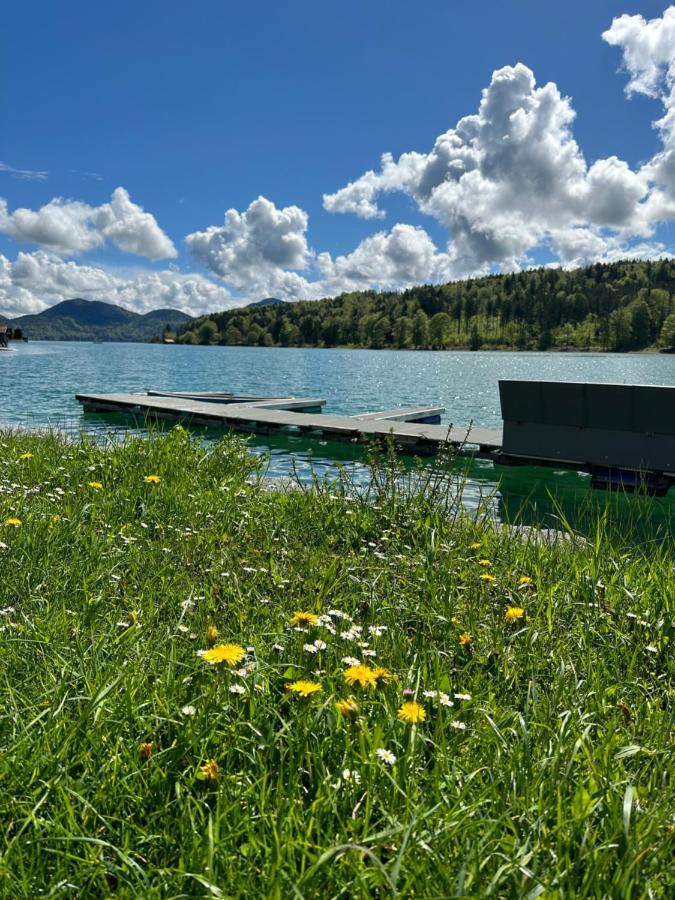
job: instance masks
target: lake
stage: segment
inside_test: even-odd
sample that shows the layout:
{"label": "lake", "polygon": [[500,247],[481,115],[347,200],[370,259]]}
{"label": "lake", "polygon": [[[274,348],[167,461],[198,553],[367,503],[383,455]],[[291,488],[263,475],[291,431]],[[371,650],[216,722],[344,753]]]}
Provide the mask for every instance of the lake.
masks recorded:
{"label": "lake", "polygon": [[[331,350],[287,348],[215,347],[126,343],[32,342],[15,346],[17,351],[0,353],[1,422],[31,426],[52,425],[72,432],[84,429],[100,436],[128,428],[121,417],[84,415],[74,396],[77,392],[104,392],[155,389],[178,390],[227,390],[254,394],[317,396],[327,399],[326,412],[351,414],[401,406],[425,404],[446,406],[445,423],[501,428],[498,378],[514,378],[675,385],[675,357],[669,355],[511,352],[462,352]],[[526,510],[526,518],[551,521],[560,513],[578,516],[577,507],[590,496],[589,477],[570,472],[529,467],[510,469],[480,461],[460,464],[466,475],[465,503],[475,508],[487,494],[495,514],[504,520]],[[332,444],[290,437],[272,441],[259,437],[251,440],[252,450],[270,455],[269,475],[286,477],[295,467],[303,478],[309,477],[310,466],[321,475],[334,473],[338,463],[358,478],[364,476],[363,449],[350,444]],[[668,522],[675,508],[672,492],[663,501],[649,501],[651,519]],[[602,492],[594,492],[598,501],[607,496]],[[633,511],[641,504],[630,502]]]}

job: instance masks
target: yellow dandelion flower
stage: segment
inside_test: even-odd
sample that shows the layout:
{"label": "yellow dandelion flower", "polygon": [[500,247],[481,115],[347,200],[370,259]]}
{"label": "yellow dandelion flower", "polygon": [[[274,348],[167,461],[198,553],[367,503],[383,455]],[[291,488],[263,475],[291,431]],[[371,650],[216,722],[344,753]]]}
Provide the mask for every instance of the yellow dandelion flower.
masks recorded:
{"label": "yellow dandelion flower", "polygon": [[487,582],[492,583],[496,581],[496,577],[495,576],[488,573],[484,573],[479,576],[479,579]]}
{"label": "yellow dandelion flower", "polygon": [[232,667],[238,664],[245,656],[245,651],[241,646],[234,644],[219,644],[212,648],[201,653],[202,658],[206,661],[212,664],[216,664],[225,662],[228,666]]}
{"label": "yellow dandelion flower", "polygon": [[208,640],[212,642],[215,641],[219,634],[218,628],[214,625],[209,625],[206,631],[206,636]]}
{"label": "yellow dandelion flower", "polygon": [[313,626],[318,624],[319,620],[318,616],[315,614],[310,612],[296,611],[292,616],[290,620],[290,625],[309,625]]}
{"label": "yellow dandelion flower", "polygon": [[350,698],[337,700],[335,704],[337,710],[344,718],[354,718],[358,714],[359,708],[353,697],[348,697]]}
{"label": "yellow dandelion flower", "polygon": [[209,759],[204,764],[199,767],[198,773],[198,777],[210,783],[214,783],[217,782],[219,775],[219,765],[215,759]]}
{"label": "yellow dandelion flower", "polygon": [[471,635],[467,632],[463,632],[459,637],[459,642],[461,646],[467,647],[471,645],[472,641]]}
{"label": "yellow dandelion flower", "polygon": [[151,484],[159,484],[161,481],[161,477],[155,474],[152,474],[145,476],[144,481]]}
{"label": "yellow dandelion flower", "polygon": [[377,678],[375,670],[366,665],[360,664],[345,669],[344,676],[346,682],[351,685],[358,684],[362,687],[370,687],[375,688],[377,685]]}
{"label": "yellow dandelion flower", "polygon": [[376,680],[386,683],[396,680],[396,676],[384,667],[375,667],[373,670],[373,674]]}
{"label": "yellow dandelion flower", "polygon": [[400,720],[409,724],[416,724],[424,721],[426,717],[426,713],[423,706],[415,702],[409,701],[411,702],[405,702],[400,708],[397,715]]}
{"label": "yellow dandelion flower", "polygon": [[478,565],[485,567],[491,567],[492,564],[490,560],[486,559],[482,559],[478,561]]}
{"label": "yellow dandelion flower", "polygon": [[103,484],[101,482],[97,481],[92,481],[88,482],[88,487],[93,488],[91,489],[99,490],[103,488]]}
{"label": "yellow dandelion flower", "polygon": [[518,607],[509,607],[505,614],[505,619],[507,623],[512,623],[516,622],[524,617],[525,613],[525,609]]}
{"label": "yellow dandelion flower", "polygon": [[5,520],[5,525],[19,528],[23,522],[19,518],[11,517]]}
{"label": "yellow dandelion flower", "polygon": [[152,756],[153,748],[153,742],[142,742],[139,746],[139,750],[140,754],[143,759],[148,760]]}
{"label": "yellow dandelion flower", "polygon": [[476,550],[481,548],[483,543],[479,542],[474,542],[469,545],[469,549]]}
{"label": "yellow dandelion flower", "polygon": [[21,454],[19,458],[21,460],[29,460],[33,458],[33,453],[29,452],[24,452],[26,453]]}
{"label": "yellow dandelion flower", "polygon": [[321,691],[322,687],[319,683],[305,680],[299,680],[286,685],[287,690],[300,695],[303,697],[308,697],[313,694]]}
{"label": "yellow dandelion flower", "polygon": [[519,584],[522,585],[528,585],[532,583],[532,578],[528,576],[521,576],[519,579]]}

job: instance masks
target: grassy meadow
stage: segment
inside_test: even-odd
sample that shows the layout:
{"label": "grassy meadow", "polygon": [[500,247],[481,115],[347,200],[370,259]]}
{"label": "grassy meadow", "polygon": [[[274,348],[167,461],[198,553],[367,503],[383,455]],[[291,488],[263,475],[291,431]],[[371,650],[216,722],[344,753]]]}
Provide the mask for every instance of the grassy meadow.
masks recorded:
{"label": "grassy meadow", "polygon": [[384,465],[360,498],[344,480],[310,490],[264,490],[260,464],[235,437],[206,446],[181,428],[104,447],[85,441],[65,444],[56,436],[0,434],[0,897],[314,898],[473,897],[672,897],[675,799],[672,779],[674,560],[668,541],[634,547],[602,517],[588,541],[525,542],[467,514],[433,474],[422,493],[408,494]]}

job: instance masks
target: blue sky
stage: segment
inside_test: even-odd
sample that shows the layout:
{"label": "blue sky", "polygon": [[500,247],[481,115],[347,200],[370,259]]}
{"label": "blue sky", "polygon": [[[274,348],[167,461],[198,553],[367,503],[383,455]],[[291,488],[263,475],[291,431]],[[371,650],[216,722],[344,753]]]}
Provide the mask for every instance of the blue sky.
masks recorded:
{"label": "blue sky", "polygon": [[[5,2],[0,49],[1,84],[0,195],[6,201],[4,225],[0,214],[0,252],[5,260],[5,278],[0,280],[0,313],[33,311],[77,293],[134,307],[180,305],[195,312],[275,292],[294,298],[371,285],[388,287],[557,260],[571,265],[638,247],[643,256],[672,250],[671,207],[660,197],[657,212],[607,213],[588,213],[575,203],[573,215],[556,211],[526,238],[518,234],[507,248],[493,235],[477,250],[472,237],[491,226],[490,191],[476,182],[481,221],[466,221],[471,196],[429,200],[405,172],[395,172],[395,188],[376,188],[370,217],[354,214],[350,194],[327,209],[322,201],[379,167],[382,152],[429,154],[437,137],[477,110],[495,70],[521,63],[533,72],[537,88],[525,89],[527,104],[550,81],[577,116],[563,127],[587,165],[616,156],[636,174],[668,146],[669,135],[651,126],[667,112],[669,91],[666,23],[657,49],[637,19],[612,44],[601,37],[621,14],[659,20],[668,6],[662,2],[485,2],[346,0],[339,4],[257,2],[248,4],[144,2],[32,4]],[[67,203],[58,214],[76,219],[92,240],[66,237],[58,247],[47,233],[53,220],[11,218],[16,209],[38,212],[56,198]],[[493,212],[501,232],[509,230],[502,184],[491,202],[504,205]],[[662,83],[644,84],[650,52]],[[633,51],[632,69],[619,71],[626,48]],[[224,211],[236,209],[238,217],[222,232]],[[583,248],[576,257],[569,248],[569,228]],[[270,203],[244,216],[259,195]],[[110,207],[111,195],[120,186],[127,194]],[[377,233],[384,235],[377,246],[361,244]],[[658,190],[667,193],[667,175],[659,175]],[[632,76],[637,85],[630,97],[623,92]],[[620,189],[636,195],[637,187],[626,182]],[[281,216],[286,208],[297,208],[302,215]],[[71,201],[102,212],[87,213]],[[571,178],[562,164],[559,179]]]}

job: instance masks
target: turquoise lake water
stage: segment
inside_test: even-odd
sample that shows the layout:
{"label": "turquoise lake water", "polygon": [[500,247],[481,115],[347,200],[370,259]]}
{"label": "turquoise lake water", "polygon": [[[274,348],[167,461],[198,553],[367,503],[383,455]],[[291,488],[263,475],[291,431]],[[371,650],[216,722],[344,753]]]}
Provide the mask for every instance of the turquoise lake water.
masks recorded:
{"label": "turquoise lake water", "polygon": [[[121,417],[84,415],[74,397],[77,392],[104,392],[154,389],[181,390],[223,390],[274,395],[316,396],[326,398],[325,412],[351,414],[401,406],[428,404],[446,407],[445,423],[501,427],[497,379],[514,378],[675,385],[675,357],[667,355],[621,354],[378,351],[176,346],[122,343],[32,342],[15,346],[15,352],[0,352],[1,423],[29,425],[51,425],[74,432],[82,428],[98,434],[124,430],[129,424]],[[535,468],[506,469],[487,462],[474,462],[467,469],[466,504],[474,507],[488,494],[496,515],[511,519],[525,503],[531,516],[551,518],[557,501],[567,514],[590,494],[589,479],[575,473]],[[309,476],[310,465],[319,474],[334,472],[337,462],[358,478],[363,474],[363,449],[349,444],[332,444],[289,437],[277,439],[253,438],[252,449],[270,455],[270,475],[286,476],[295,465],[303,478]],[[675,501],[671,498],[653,503],[653,517],[668,522],[675,509]],[[595,492],[599,501],[605,492]]]}

